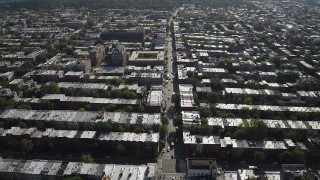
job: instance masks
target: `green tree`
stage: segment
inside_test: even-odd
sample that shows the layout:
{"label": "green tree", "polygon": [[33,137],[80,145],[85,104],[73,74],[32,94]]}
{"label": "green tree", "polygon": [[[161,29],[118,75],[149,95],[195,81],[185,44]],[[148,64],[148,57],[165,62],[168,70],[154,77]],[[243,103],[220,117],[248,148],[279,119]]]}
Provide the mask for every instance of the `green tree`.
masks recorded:
{"label": "green tree", "polygon": [[168,130],[167,126],[163,125],[160,125],[159,131],[159,135],[161,140],[164,140],[167,134]]}
{"label": "green tree", "polygon": [[110,96],[113,98],[120,98],[121,96],[121,91],[116,89],[117,90],[113,90],[110,92]]}
{"label": "green tree", "polygon": [[173,123],[174,126],[178,126],[182,125],[183,121],[182,123],[182,118],[180,115],[175,117],[174,116]]}
{"label": "green tree", "polygon": [[113,123],[112,124],[112,131],[119,132],[124,132],[125,130],[125,129],[122,124],[120,124],[115,122]]}
{"label": "green tree", "polygon": [[60,90],[57,83],[52,83],[45,85],[41,86],[40,91],[40,93],[42,96],[46,94],[59,94],[60,92]]}
{"label": "green tree", "polygon": [[252,119],[252,120],[248,122],[241,125],[237,129],[234,134],[236,138],[243,138],[253,140],[261,140],[263,139],[267,136],[267,132],[268,128],[266,124],[263,121],[255,119]]}
{"label": "green tree", "polygon": [[25,122],[20,121],[18,124],[19,127],[22,128],[28,128],[28,127]]}
{"label": "green tree", "polygon": [[32,61],[33,60],[27,60],[22,66],[14,71],[14,75],[20,77],[18,76],[22,76],[28,72],[35,69],[35,67]]}
{"label": "green tree", "polygon": [[141,133],[145,133],[146,132],[144,128],[140,127],[136,127],[134,130],[134,133],[138,133],[137,134]]}
{"label": "green tree", "polygon": [[211,108],[203,107],[199,107],[198,109],[200,113],[200,116],[205,118],[209,117],[212,117],[213,115],[210,109]]}
{"label": "green tree", "polygon": [[108,111],[112,112],[112,111],[116,110],[116,105],[114,104],[107,104],[103,109],[103,111]]}
{"label": "green tree", "polygon": [[292,153],[296,164],[297,163],[302,164],[306,163],[305,154],[303,151],[296,149],[292,151]]}
{"label": "green tree", "polygon": [[260,163],[265,161],[266,158],[264,152],[259,151],[255,151],[253,155],[255,161],[260,162]]}
{"label": "green tree", "polygon": [[132,106],[127,106],[123,109],[127,112],[133,112],[133,110],[134,110]]}
{"label": "green tree", "polygon": [[26,104],[26,103],[22,101],[18,101],[17,103],[16,101],[15,108],[18,109],[23,109],[32,110],[31,106]]}
{"label": "green tree", "polygon": [[141,106],[137,107],[137,112],[141,112],[141,113],[145,112],[145,110],[144,106]]}
{"label": "green tree", "polygon": [[22,152],[26,152],[27,153],[32,151],[34,146],[34,143],[33,145],[32,140],[24,139],[23,138],[20,142],[20,149]]}
{"label": "green tree", "polygon": [[114,78],[110,80],[110,83],[113,85],[118,86],[123,83],[124,83],[124,80],[123,80],[119,78]]}
{"label": "green tree", "polygon": [[297,119],[304,121],[308,120],[308,113],[306,112],[298,112],[297,115]]}
{"label": "green tree", "polygon": [[41,109],[51,110],[54,109],[54,104],[50,102],[51,101],[44,99],[46,100],[41,100],[40,104],[39,108],[40,106],[40,110]]}
{"label": "green tree", "polygon": [[201,125],[208,125],[208,119],[206,118],[201,118]]}
{"label": "green tree", "polygon": [[188,78],[194,77],[194,73],[191,71],[187,71],[187,74]]}
{"label": "green tree", "polygon": [[126,151],[126,147],[124,145],[120,144],[119,143],[116,147],[116,152],[119,153],[117,154],[121,156],[125,155]]}
{"label": "green tree", "polygon": [[96,131],[103,132],[111,132],[113,130],[112,121],[110,119],[106,122],[102,121],[97,122],[95,126]]}
{"label": "green tree", "polygon": [[207,136],[211,136],[212,134],[212,128],[207,124],[203,124],[205,125],[201,125],[199,129],[199,133],[202,135]]}
{"label": "green tree", "polygon": [[133,91],[129,90],[124,90],[122,94],[122,97],[126,99],[137,99],[137,96]]}
{"label": "green tree", "polygon": [[246,97],[248,98],[244,99],[244,104],[248,104],[251,105],[253,101],[252,98],[253,97]]}
{"label": "green tree", "polygon": [[218,95],[214,94],[211,92],[209,92],[208,94],[207,92],[206,99],[207,100],[211,103],[216,103],[220,100],[219,99]]}
{"label": "green tree", "polygon": [[224,89],[224,85],[222,81],[218,78],[215,77],[211,79],[211,84],[212,90],[218,91],[219,90],[223,90]]}
{"label": "green tree", "polygon": [[36,59],[36,63],[38,63],[38,64],[46,62],[47,58],[44,54],[41,54],[37,56]]}
{"label": "green tree", "polygon": [[293,163],[294,158],[293,154],[289,151],[285,151],[283,152],[279,155],[279,159],[280,163],[284,164],[288,164]]}
{"label": "green tree", "polygon": [[165,116],[161,116],[161,121],[163,125],[167,125],[169,122],[168,118]]}
{"label": "green tree", "polygon": [[277,82],[280,83],[288,83],[286,82],[295,83],[299,78],[299,74],[295,72],[279,72],[277,75]]}
{"label": "green tree", "polygon": [[81,156],[81,161],[85,163],[94,163],[94,160],[90,154],[85,154]]}

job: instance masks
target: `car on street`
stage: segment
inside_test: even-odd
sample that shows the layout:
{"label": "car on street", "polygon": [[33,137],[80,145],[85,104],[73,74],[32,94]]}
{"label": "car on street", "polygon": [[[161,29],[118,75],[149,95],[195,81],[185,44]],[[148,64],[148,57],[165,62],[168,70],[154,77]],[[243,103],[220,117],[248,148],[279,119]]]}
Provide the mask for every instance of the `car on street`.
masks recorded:
{"label": "car on street", "polygon": [[162,153],[165,153],[165,149],[164,150],[163,148]]}
{"label": "car on street", "polygon": [[170,151],[170,147],[168,147],[167,150],[168,153]]}

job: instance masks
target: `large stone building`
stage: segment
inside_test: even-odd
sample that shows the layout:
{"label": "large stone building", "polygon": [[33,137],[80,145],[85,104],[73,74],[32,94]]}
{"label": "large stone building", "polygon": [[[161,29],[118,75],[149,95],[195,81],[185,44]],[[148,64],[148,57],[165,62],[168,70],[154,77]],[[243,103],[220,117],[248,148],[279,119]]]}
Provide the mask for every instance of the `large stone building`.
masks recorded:
{"label": "large stone building", "polygon": [[109,52],[108,53],[109,64],[112,66],[121,66],[126,64],[127,59],[127,55],[125,46],[121,45],[118,45],[116,44],[111,46],[112,50]]}
{"label": "large stone building", "polygon": [[102,45],[98,45],[96,46],[91,50],[90,50],[89,54],[89,58],[91,61],[92,67],[99,65],[102,61],[103,60],[104,60],[106,52],[105,51],[105,47]]}
{"label": "large stone building", "polygon": [[142,66],[148,66],[146,65],[156,66],[163,65],[164,63],[164,51],[134,51],[131,55],[128,62],[129,65]]}

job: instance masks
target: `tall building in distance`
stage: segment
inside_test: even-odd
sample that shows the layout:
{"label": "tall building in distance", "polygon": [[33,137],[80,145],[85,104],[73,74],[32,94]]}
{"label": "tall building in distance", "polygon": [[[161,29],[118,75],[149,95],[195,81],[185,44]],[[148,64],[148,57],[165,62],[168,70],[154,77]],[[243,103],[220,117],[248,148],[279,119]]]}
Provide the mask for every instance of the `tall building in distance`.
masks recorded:
{"label": "tall building in distance", "polygon": [[125,65],[127,60],[127,56],[126,49],[124,45],[120,45],[119,46],[118,41],[114,41],[110,47],[109,49],[112,50],[108,52],[109,65],[114,66],[121,66]]}
{"label": "tall building in distance", "polygon": [[99,44],[97,45],[91,50],[90,49],[89,58],[91,61],[92,67],[94,67],[100,64],[105,57],[106,53],[105,51],[105,47],[102,45]]}

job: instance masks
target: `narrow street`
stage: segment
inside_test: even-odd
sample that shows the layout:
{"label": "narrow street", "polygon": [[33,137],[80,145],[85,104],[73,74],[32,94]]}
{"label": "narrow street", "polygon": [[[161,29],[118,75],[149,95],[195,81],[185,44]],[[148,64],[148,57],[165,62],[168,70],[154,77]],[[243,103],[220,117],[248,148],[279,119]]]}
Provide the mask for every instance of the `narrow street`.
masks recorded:
{"label": "narrow street", "polygon": [[[174,103],[171,102],[172,95],[175,93],[174,90],[175,77],[174,77],[176,70],[174,69],[173,62],[174,61],[172,53],[173,51],[172,40],[173,34],[172,36],[170,29],[167,34],[165,51],[166,57],[165,68],[166,70],[164,74],[163,93],[163,100],[162,104],[163,112],[169,119],[168,130],[168,134],[166,140],[165,147],[161,150],[161,154],[158,159],[158,168],[160,171],[157,179],[183,179],[184,175],[184,160],[180,159],[181,155],[180,151],[181,147],[177,147],[179,143],[177,143],[176,132],[176,127],[173,126],[173,120],[175,113]],[[172,15],[167,23],[170,27],[173,18],[177,13],[177,9]]]}

